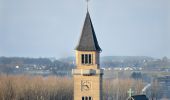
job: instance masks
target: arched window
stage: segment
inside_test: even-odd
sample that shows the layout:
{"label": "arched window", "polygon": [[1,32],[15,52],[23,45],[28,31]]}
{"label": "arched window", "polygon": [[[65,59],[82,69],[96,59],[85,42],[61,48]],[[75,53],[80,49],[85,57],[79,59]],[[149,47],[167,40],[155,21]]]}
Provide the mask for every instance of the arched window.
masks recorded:
{"label": "arched window", "polygon": [[84,97],[83,95],[82,100],[92,100],[92,97],[90,95],[89,97],[87,96]]}
{"label": "arched window", "polygon": [[81,57],[81,63],[84,64],[93,64],[93,55],[91,54],[82,54]]}
{"label": "arched window", "polygon": [[85,100],[88,100],[88,97],[86,95]]}
{"label": "arched window", "polygon": [[82,97],[82,100],[84,100],[84,97]]}
{"label": "arched window", "polygon": [[89,100],[92,100],[92,97],[89,97]]}
{"label": "arched window", "polygon": [[84,64],[85,62],[85,55],[83,53],[81,56],[81,63]]}

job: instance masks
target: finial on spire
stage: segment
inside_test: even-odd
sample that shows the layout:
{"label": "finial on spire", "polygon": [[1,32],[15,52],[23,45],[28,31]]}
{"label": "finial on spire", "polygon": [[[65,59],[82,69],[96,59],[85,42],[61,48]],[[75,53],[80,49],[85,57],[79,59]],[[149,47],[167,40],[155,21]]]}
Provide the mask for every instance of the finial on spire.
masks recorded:
{"label": "finial on spire", "polygon": [[88,4],[90,0],[86,0],[87,6],[87,12],[88,10]]}

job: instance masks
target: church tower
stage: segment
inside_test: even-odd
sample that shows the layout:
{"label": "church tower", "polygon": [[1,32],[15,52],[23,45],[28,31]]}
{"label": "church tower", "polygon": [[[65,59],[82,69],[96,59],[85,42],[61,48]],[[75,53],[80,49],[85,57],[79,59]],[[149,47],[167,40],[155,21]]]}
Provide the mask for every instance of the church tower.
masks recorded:
{"label": "church tower", "polygon": [[90,16],[89,12],[87,11],[85,20],[84,24],[80,38],[79,42],[76,48],[76,68],[72,70],[72,72],[74,79],[74,100],[102,100],[102,81],[103,71],[104,70],[100,69],[100,60],[99,62],[101,49],[100,47],[97,40],[93,26]]}

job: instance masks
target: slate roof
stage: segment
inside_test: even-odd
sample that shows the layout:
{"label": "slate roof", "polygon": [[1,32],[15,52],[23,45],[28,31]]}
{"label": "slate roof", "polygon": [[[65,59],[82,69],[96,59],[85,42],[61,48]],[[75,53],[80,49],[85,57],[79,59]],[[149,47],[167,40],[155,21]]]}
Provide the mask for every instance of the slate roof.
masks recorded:
{"label": "slate roof", "polygon": [[147,95],[133,95],[135,96],[131,96],[128,100],[150,100],[145,96]]}
{"label": "slate roof", "polygon": [[76,48],[75,49],[79,51],[101,51],[101,49],[98,43],[95,33],[92,22],[90,16],[89,12],[87,11],[85,20],[84,24],[80,38],[79,42]]}

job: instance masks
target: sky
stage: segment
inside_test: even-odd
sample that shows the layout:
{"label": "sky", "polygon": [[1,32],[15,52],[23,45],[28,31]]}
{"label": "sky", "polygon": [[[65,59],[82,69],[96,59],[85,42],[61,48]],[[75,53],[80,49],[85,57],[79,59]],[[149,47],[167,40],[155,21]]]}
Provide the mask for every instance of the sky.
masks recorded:
{"label": "sky", "polygon": [[[75,56],[75,48],[78,42],[80,36],[84,21],[87,9],[85,0],[0,0],[0,56],[15,57],[13,56],[24,57],[53,57],[60,58],[64,57]],[[170,0],[91,0],[89,3],[89,10],[94,28],[98,39],[99,44],[102,49],[101,56],[149,56],[159,58],[166,56],[170,58]]]}

